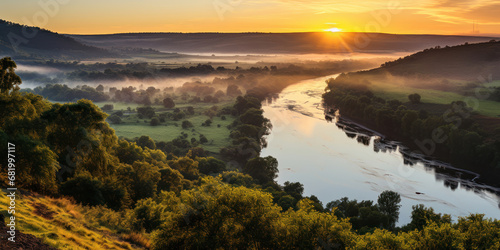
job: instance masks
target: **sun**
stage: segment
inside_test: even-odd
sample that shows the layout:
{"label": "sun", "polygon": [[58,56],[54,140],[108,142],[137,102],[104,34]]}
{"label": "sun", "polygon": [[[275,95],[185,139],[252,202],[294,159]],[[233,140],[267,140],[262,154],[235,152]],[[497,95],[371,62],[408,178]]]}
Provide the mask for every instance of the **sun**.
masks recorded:
{"label": "sun", "polygon": [[336,33],[334,32],[340,32],[343,30],[335,27],[333,28],[332,28],[324,30],[324,31]]}

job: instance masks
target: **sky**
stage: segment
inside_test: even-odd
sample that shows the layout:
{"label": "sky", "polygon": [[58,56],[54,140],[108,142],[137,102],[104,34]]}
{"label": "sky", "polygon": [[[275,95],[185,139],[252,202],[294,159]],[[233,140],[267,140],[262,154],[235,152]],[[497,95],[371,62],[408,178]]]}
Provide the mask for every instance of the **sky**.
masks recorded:
{"label": "sky", "polygon": [[102,34],[132,32],[304,32],[315,31],[378,32],[404,34],[500,34],[500,0],[368,0],[364,1],[342,0],[179,0],[24,0],[9,1],[2,0],[0,4],[0,19],[11,21],[23,24],[42,27],[59,33],[72,34]]}

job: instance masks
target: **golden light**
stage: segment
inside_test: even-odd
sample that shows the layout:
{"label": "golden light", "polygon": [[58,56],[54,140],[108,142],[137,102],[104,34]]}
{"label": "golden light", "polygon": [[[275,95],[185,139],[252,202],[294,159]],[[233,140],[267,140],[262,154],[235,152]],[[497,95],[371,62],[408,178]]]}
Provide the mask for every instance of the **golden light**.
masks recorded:
{"label": "golden light", "polygon": [[332,32],[336,33],[334,32],[340,32],[343,30],[335,27],[333,28],[332,28],[324,30],[325,31]]}

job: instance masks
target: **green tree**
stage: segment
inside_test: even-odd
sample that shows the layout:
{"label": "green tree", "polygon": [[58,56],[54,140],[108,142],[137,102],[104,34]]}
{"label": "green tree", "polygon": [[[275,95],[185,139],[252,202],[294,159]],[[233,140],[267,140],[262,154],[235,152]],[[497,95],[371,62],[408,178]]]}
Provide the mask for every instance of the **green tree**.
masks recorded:
{"label": "green tree", "polygon": [[112,123],[115,124],[119,124],[123,121],[122,120],[118,115],[115,114],[111,116],[107,119]]}
{"label": "green tree", "polygon": [[426,208],[423,204],[420,204],[412,206],[411,221],[407,226],[407,230],[412,230],[416,229],[421,230],[427,225],[431,223],[436,223],[439,225],[443,223],[451,223],[451,216],[446,214],[442,215],[434,212],[433,208]]}
{"label": "green tree", "polygon": [[175,103],[173,99],[169,97],[168,97],[164,99],[163,98],[163,103],[164,107],[170,109],[175,107]]}
{"label": "green tree", "polygon": [[391,228],[395,228],[395,223],[398,221],[399,217],[399,213],[401,198],[399,194],[397,192],[386,190],[379,195],[377,202],[378,205],[382,214],[389,216],[389,224]]}
{"label": "green tree", "polygon": [[182,123],[182,128],[185,129],[193,127],[193,125],[190,121],[186,120],[185,119]]}
{"label": "green tree", "polygon": [[161,124],[159,118],[155,117],[153,117],[150,122],[150,125],[153,126],[157,126]]}
{"label": "green tree", "polygon": [[0,92],[3,94],[8,94],[12,91],[14,92],[20,90],[19,86],[22,82],[21,78],[14,72],[17,67],[16,63],[9,57],[5,57],[5,58],[0,59]]}
{"label": "green tree", "polygon": [[194,189],[182,191],[180,198],[180,203],[174,203],[176,198],[170,198],[168,202],[162,199],[162,203],[171,204],[164,208],[166,220],[159,229],[152,233],[152,249],[270,249],[274,246],[273,233],[273,224],[280,215],[280,208],[272,203],[271,195],[255,189],[250,189],[243,187],[235,187],[222,183],[220,179],[210,178],[204,178],[201,185]]}
{"label": "green tree", "polygon": [[136,142],[138,146],[142,147],[143,149],[147,147],[147,148],[152,149],[156,149],[156,144],[154,140],[151,137],[144,135],[139,138],[138,138]]}
{"label": "green tree", "polygon": [[420,103],[421,99],[421,96],[419,94],[415,93],[414,94],[410,94],[408,97],[408,99],[409,99],[411,103],[416,104]]}
{"label": "green tree", "polygon": [[265,183],[272,182],[277,176],[278,171],[279,173],[278,166],[278,162],[275,158],[271,156],[263,157],[257,157],[250,159],[244,167],[243,171],[251,176],[262,184],[267,184]]}

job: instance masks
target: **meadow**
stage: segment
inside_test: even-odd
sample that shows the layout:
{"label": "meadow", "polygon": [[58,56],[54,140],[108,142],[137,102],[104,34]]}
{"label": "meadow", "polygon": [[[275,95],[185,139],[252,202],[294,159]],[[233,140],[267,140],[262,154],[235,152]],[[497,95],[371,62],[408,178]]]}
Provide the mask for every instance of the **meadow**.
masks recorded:
{"label": "meadow", "polygon": [[[215,105],[219,110],[224,107],[230,106],[234,103],[234,99],[228,98],[216,104],[206,103],[182,103],[176,104],[175,108],[168,109],[160,105],[151,105],[155,110],[157,116],[173,112],[177,108],[183,110],[193,106],[195,113],[177,121],[168,118],[157,126],[150,126],[151,119],[139,119],[136,109],[145,105],[132,103],[114,102],[99,102],[95,104],[101,108],[108,104],[112,104],[114,109],[106,112],[110,115],[118,111],[122,111],[124,113],[121,124],[110,124],[118,137],[132,139],[146,135],[157,141],[170,141],[178,137],[183,133],[187,134],[187,141],[194,137],[198,142],[201,135],[207,136],[208,142],[198,145],[213,155],[218,155],[221,148],[229,146],[232,140],[229,136],[231,131],[228,127],[236,118],[230,115],[218,116],[211,117],[212,123],[210,126],[202,126],[202,124],[211,118],[204,113]],[[191,122],[194,127],[188,128],[182,128],[182,122],[186,120]],[[127,111],[129,107],[131,111]]]}
{"label": "meadow", "polygon": [[[383,83],[385,84],[375,83],[370,85],[369,89],[377,96],[387,100],[391,100],[395,99],[404,103],[408,101],[408,95],[415,93],[417,93],[422,97],[421,102],[428,104],[441,104],[448,105],[455,101],[463,101],[467,103],[469,107],[471,107],[480,114],[491,117],[500,117],[500,102],[465,96],[461,94],[453,92],[432,89],[418,88],[407,86],[402,86],[395,83]],[[488,86],[495,86],[495,84],[500,84],[500,80],[495,82],[488,83]]]}

